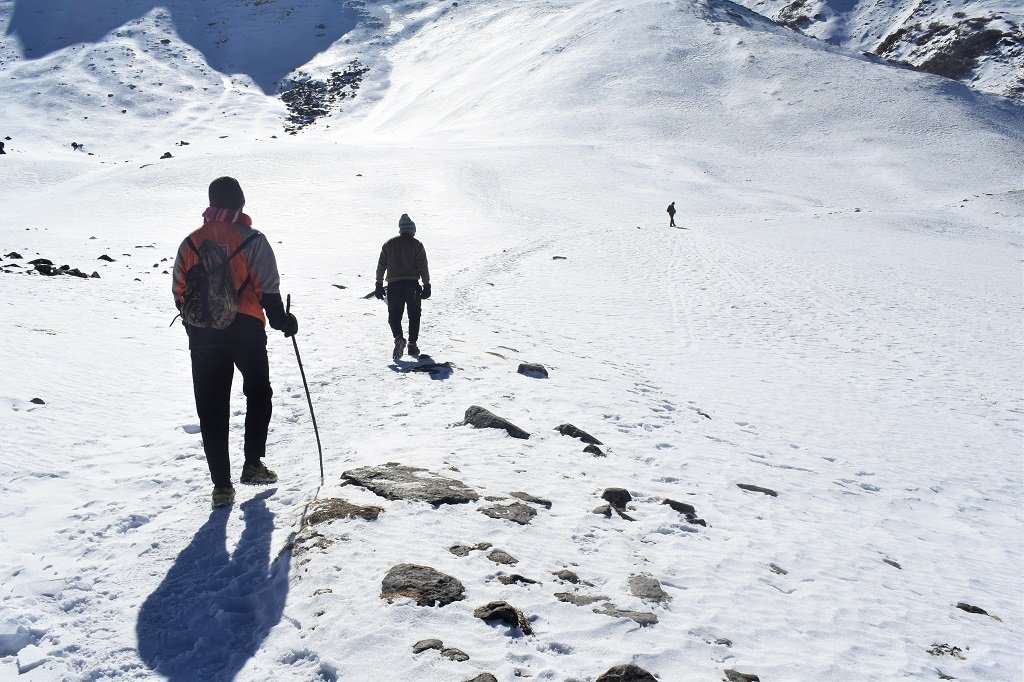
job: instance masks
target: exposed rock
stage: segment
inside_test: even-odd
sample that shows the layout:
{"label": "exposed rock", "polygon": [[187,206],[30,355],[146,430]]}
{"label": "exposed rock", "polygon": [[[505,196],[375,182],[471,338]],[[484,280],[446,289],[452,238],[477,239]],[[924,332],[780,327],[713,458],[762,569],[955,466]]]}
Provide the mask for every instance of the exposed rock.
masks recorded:
{"label": "exposed rock", "polygon": [[464,681],[466,682],[498,682],[496,678],[492,674],[488,673],[482,673],[469,680]]}
{"label": "exposed rock", "polygon": [[624,609],[620,609],[611,603],[607,603],[598,609],[594,609],[595,613],[621,618],[627,618],[632,620],[643,627],[659,623],[657,616],[651,613],[638,612]]}
{"label": "exposed rock", "polygon": [[339,498],[329,498],[316,502],[310,512],[306,515],[304,523],[308,525],[315,525],[340,519],[360,518],[368,521],[377,519],[383,508],[375,506],[360,506]]}
{"label": "exposed rock", "polygon": [[463,662],[469,660],[470,658],[466,653],[456,648],[446,648],[441,651],[441,655],[454,661],[459,662]]}
{"label": "exposed rock", "polygon": [[770,496],[775,497],[779,496],[777,492],[771,489],[751,484],[737,484],[737,487],[747,491],[761,493]]}
{"label": "exposed rock", "polygon": [[20,253],[13,251],[9,252],[3,256],[10,259],[22,259],[23,257]]}
{"label": "exposed rock", "polygon": [[535,517],[537,513],[535,509],[519,502],[507,506],[497,505],[479,509],[480,512],[492,518],[509,520],[522,525],[526,525]]}
{"label": "exposed rock", "polygon": [[171,152],[167,151],[160,157],[161,160],[166,159],[173,158]]}
{"label": "exposed rock", "polygon": [[963,650],[959,647],[950,645],[947,643],[943,644],[933,643],[932,648],[928,649],[926,652],[933,656],[939,656],[948,655],[959,660],[966,660],[966,658],[963,654]]}
{"label": "exposed rock", "polygon": [[627,503],[633,500],[628,490],[621,488],[606,488],[602,494],[602,499],[608,502],[614,509],[625,509]]}
{"label": "exposed rock", "polygon": [[456,545],[449,548],[449,551],[453,554],[460,557],[464,557],[469,555],[473,548],[468,546],[462,545]]}
{"label": "exposed rock", "polygon": [[900,564],[894,560],[887,558],[886,558],[882,561],[896,568],[901,570],[902,568]]}
{"label": "exposed rock", "polygon": [[609,601],[609,597],[601,595],[586,595],[564,592],[553,594],[559,601],[572,604],[578,606],[588,606],[594,603],[605,601]]}
{"label": "exposed rock", "polygon": [[110,262],[117,262],[113,258],[106,254],[104,254],[99,257],[96,259]]}
{"label": "exposed rock", "polygon": [[552,505],[551,501],[543,498],[537,497],[525,492],[511,492],[510,496],[521,500],[527,502],[539,505],[544,507],[547,509],[551,509]]}
{"label": "exposed rock", "polygon": [[433,505],[465,503],[479,499],[478,493],[460,481],[431,473],[425,469],[407,466],[395,463],[390,463],[383,466],[370,466],[343,472],[342,477],[349,483],[361,486],[380,496],[393,500],[398,499],[426,502]]}
{"label": "exposed rock", "polygon": [[505,585],[516,584],[540,584],[539,581],[528,578],[519,574],[513,574],[507,575],[498,576],[498,581]]}
{"label": "exposed rock", "polygon": [[662,504],[669,505],[673,510],[683,514],[688,522],[695,525],[700,525],[706,527],[708,523],[697,516],[695,508],[690,504],[666,498],[662,502]]}
{"label": "exposed rock", "polygon": [[39,265],[46,265],[50,266],[54,265],[53,262],[48,259],[44,258],[38,258],[30,261],[29,260],[29,264],[38,266]]}
{"label": "exposed rock", "polygon": [[419,606],[446,605],[465,598],[465,590],[463,584],[457,579],[429,567],[411,564],[398,564],[390,569],[382,582],[381,597],[391,602],[396,597],[413,597]]}
{"label": "exposed rock", "polygon": [[564,569],[551,573],[561,580],[575,584],[579,584],[581,581],[577,574],[570,570],[566,569]]}
{"label": "exposed rock", "polygon": [[647,601],[651,601],[659,603],[667,602],[671,600],[671,596],[664,591],[659,581],[649,574],[639,574],[631,576],[628,580],[628,584],[632,595]]}
{"label": "exposed rock", "polygon": [[775,573],[781,575],[788,575],[788,571],[785,569],[773,563],[769,563],[769,568]]}
{"label": "exposed rock", "polygon": [[602,445],[603,443],[584,431],[571,424],[567,423],[555,427],[555,430],[563,435],[577,438],[586,443],[596,445]]}
{"label": "exposed rock", "polygon": [[492,601],[485,605],[479,607],[474,610],[474,617],[479,618],[487,622],[498,620],[519,628],[526,635],[533,635],[532,629],[523,613],[505,601]]}
{"label": "exposed rock", "polygon": [[593,512],[594,514],[603,515],[610,518],[612,513],[612,509],[610,504],[605,504],[594,508]]}
{"label": "exposed rock", "polygon": [[606,457],[607,455],[597,445],[591,444],[584,448],[583,452],[586,453],[591,454],[596,457]]}
{"label": "exposed rock", "polygon": [[548,371],[543,365],[536,363],[521,363],[518,367],[518,373],[535,378],[548,378]]}
{"label": "exposed rock", "polygon": [[629,521],[636,521],[636,519],[626,513],[621,509],[612,507],[613,509],[618,516],[623,519]]}
{"label": "exposed rock", "polygon": [[658,682],[657,678],[644,669],[634,664],[614,666],[598,677],[595,682]]}
{"label": "exposed rock", "polygon": [[528,439],[530,434],[507,420],[492,413],[488,410],[482,407],[473,405],[467,409],[465,415],[465,423],[473,426],[477,428],[490,428],[503,429],[512,437],[522,439]]}
{"label": "exposed rock", "polygon": [[101,278],[98,272],[94,271],[90,276],[90,278]]}
{"label": "exposed rock", "polygon": [[1001,620],[998,616],[992,615],[982,608],[963,602],[959,602],[955,605],[958,608],[972,614],[985,615],[997,620]]}
{"label": "exposed rock", "polygon": [[557,255],[552,257],[552,260],[565,260],[568,258],[566,257]]}
{"label": "exposed rock", "polygon": [[724,672],[725,672],[727,682],[760,682],[760,678],[756,674],[748,673],[741,673],[727,668]]}
{"label": "exposed rock", "polygon": [[46,404],[44,400],[40,398],[36,397],[30,400],[31,403],[39,405],[44,405]]}
{"label": "exposed rock", "polygon": [[493,562],[505,565],[513,565],[519,563],[519,560],[503,550],[495,549],[486,557]]}
{"label": "exposed rock", "polygon": [[442,640],[436,639],[424,639],[413,645],[413,653],[418,654],[431,649],[435,649],[439,651],[444,648]]}

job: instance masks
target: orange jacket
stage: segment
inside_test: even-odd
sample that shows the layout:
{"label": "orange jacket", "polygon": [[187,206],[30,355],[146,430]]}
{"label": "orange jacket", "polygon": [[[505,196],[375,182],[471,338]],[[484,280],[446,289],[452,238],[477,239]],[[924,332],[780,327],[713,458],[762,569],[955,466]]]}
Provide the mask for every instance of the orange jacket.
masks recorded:
{"label": "orange jacket", "polygon": [[[198,249],[206,240],[212,240],[225,250],[226,255],[231,255],[249,236],[256,235],[230,262],[236,287],[241,287],[248,276],[250,282],[240,293],[238,312],[266,322],[261,301],[264,294],[279,294],[280,278],[274,253],[266,237],[246,224],[216,220],[207,224],[188,235]],[[178,249],[173,271],[172,291],[176,304],[181,305],[185,290],[185,276],[189,269],[199,262],[199,257],[184,239]],[[248,222],[248,216],[237,214]]]}

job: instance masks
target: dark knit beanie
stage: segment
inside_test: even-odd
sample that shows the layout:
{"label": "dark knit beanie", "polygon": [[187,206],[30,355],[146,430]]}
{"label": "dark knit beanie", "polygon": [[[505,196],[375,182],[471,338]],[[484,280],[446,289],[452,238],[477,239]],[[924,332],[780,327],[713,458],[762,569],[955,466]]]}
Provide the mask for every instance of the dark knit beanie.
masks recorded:
{"label": "dark knit beanie", "polygon": [[407,214],[402,214],[399,221],[399,235],[408,235],[412,236],[415,235],[416,229],[416,225]]}
{"label": "dark knit beanie", "polygon": [[225,176],[218,178],[211,183],[209,187],[209,200],[210,206],[219,208],[240,210],[244,207],[245,201],[244,194],[237,180],[230,177]]}

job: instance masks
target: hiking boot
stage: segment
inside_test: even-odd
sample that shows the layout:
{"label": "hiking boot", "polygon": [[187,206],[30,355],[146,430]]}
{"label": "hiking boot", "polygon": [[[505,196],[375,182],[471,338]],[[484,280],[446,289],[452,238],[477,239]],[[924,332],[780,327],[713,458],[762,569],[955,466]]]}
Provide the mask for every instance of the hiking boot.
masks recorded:
{"label": "hiking boot", "polygon": [[215,487],[212,494],[212,507],[215,508],[227,506],[233,504],[235,497],[235,489],[231,486],[226,487]]}
{"label": "hiking boot", "polygon": [[261,463],[251,464],[247,462],[243,466],[240,482],[244,484],[254,485],[269,484],[276,483],[278,479],[277,474]]}
{"label": "hiking boot", "polygon": [[409,341],[407,351],[409,355],[416,357],[420,356],[420,352],[417,345],[415,341]]}
{"label": "hiking boot", "polygon": [[406,346],[406,342],[404,338],[396,338],[394,348],[393,354],[393,358],[396,362],[401,358],[404,352]]}

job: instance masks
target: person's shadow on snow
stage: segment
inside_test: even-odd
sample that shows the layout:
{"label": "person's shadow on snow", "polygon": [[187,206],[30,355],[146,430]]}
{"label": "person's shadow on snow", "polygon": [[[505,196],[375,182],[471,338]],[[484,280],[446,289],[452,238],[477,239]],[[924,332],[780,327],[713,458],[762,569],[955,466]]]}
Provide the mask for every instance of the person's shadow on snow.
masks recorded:
{"label": "person's shadow on snow", "polygon": [[291,551],[286,551],[271,563],[270,556],[274,515],[268,511],[264,500],[274,493],[272,488],[241,505],[245,526],[234,553],[229,556],[226,546],[226,528],[231,508],[216,509],[184,550],[180,553],[163,581],[141,606],[136,627],[139,656],[145,664],[171,681],[202,680],[221,682],[232,680],[255,654],[270,631],[281,619],[288,591]]}

